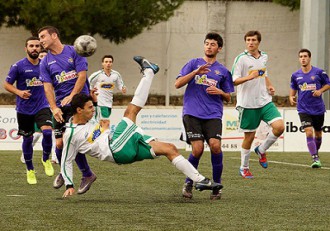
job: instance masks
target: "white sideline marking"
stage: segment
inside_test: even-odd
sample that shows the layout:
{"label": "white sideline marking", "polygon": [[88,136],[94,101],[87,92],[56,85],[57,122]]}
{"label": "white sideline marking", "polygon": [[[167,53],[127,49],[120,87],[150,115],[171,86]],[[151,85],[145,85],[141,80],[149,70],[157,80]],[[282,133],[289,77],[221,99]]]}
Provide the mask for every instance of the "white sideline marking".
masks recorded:
{"label": "white sideline marking", "polygon": [[13,195],[5,195],[8,197],[22,197],[26,195],[19,195],[15,194]]}
{"label": "white sideline marking", "polygon": [[[276,161],[267,161],[270,163],[280,164],[294,166],[306,167],[311,168],[310,165],[301,164],[293,163],[284,162]],[[321,167],[321,169],[323,169],[330,170],[330,168],[328,167]],[[230,158],[233,159],[240,160],[240,158],[232,157]],[[250,159],[250,161],[256,161],[256,162],[259,160],[255,159]]]}

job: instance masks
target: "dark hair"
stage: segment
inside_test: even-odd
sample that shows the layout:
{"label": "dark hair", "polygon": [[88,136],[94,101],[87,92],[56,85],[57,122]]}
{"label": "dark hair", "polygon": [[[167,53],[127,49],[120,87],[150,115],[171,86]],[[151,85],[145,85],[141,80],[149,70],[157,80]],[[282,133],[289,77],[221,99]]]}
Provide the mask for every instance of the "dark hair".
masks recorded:
{"label": "dark hair", "polygon": [[304,52],[308,53],[308,56],[311,57],[311,51],[305,48],[301,49],[298,53],[298,57],[300,54],[300,53],[304,53]]}
{"label": "dark hair", "polygon": [[45,26],[43,27],[38,30],[38,34],[45,30],[47,30],[47,31],[50,35],[54,33],[56,33],[58,38],[60,38],[60,34],[58,29],[56,27],[52,26]]}
{"label": "dark hair", "polygon": [[113,63],[114,61],[114,59],[112,55],[104,55],[102,58],[102,64],[105,58],[111,58]]}
{"label": "dark hair", "polygon": [[220,35],[220,34],[213,32],[208,33],[205,37],[204,42],[204,44],[207,39],[216,40],[219,47],[222,48],[223,46],[223,40],[221,36]]}
{"label": "dark hair", "polygon": [[27,47],[29,41],[36,40],[40,41],[38,37],[33,36],[28,38],[27,38],[25,43],[25,47]]}
{"label": "dark hair", "polygon": [[79,108],[83,109],[85,105],[88,101],[93,101],[91,96],[89,95],[87,95],[83,93],[79,93],[75,95],[74,95],[71,102],[71,106],[73,111],[73,114],[75,114],[77,113],[77,109]]}
{"label": "dark hair", "polygon": [[258,31],[249,31],[245,34],[244,39],[245,42],[247,37],[257,36],[258,41],[261,42],[261,33]]}

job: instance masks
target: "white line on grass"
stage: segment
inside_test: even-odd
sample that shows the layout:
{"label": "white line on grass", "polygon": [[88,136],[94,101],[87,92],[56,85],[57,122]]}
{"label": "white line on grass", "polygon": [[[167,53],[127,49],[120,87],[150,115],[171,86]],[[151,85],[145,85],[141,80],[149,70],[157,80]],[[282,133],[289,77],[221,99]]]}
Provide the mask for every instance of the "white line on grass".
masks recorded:
{"label": "white line on grass", "polygon": [[22,197],[26,195],[19,195],[15,194],[13,195],[5,195],[8,197]]}
{"label": "white line on grass", "polygon": [[[310,168],[310,165],[301,164],[293,163],[284,162],[276,161],[270,161],[268,160],[269,163],[281,164],[285,165],[298,166],[302,167],[306,167]],[[323,167],[320,169],[323,169],[330,170],[330,168],[328,167]],[[232,157],[230,158],[233,159],[240,160],[240,158]],[[250,161],[259,161],[256,159],[250,159]]]}

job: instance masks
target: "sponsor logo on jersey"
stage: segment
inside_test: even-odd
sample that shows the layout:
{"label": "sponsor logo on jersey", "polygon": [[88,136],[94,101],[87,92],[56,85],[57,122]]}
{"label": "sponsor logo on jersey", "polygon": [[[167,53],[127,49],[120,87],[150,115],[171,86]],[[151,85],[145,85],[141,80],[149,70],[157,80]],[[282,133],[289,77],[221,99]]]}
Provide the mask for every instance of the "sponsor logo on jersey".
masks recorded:
{"label": "sponsor logo on jersey", "polygon": [[44,84],[36,77],[31,78],[33,79],[26,79],[26,83],[27,87],[34,87],[41,86]]}
{"label": "sponsor logo on jersey", "polygon": [[195,83],[201,85],[211,86],[215,86],[217,85],[217,81],[216,80],[207,78],[207,74],[206,76],[205,74],[201,76],[197,75],[195,77]]}
{"label": "sponsor logo on jersey", "polygon": [[112,83],[101,83],[100,86],[101,89],[104,90],[113,90],[114,88],[114,84]]}
{"label": "sponsor logo on jersey", "polygon": [[33,70],[25,70],[25,73],[33,72]]}
{"label": "sponsor logo on jersey", "polygon": [[307,84],[306,82],[301,85],[299,85],[300,90],[303,91],[312,91],[316,90],[316,84]]}
{"label": "sponsor logo on jersey", "polygon": [[103,130],[100,125],[101,124],[97,124],[94,128],[92,132],[87,139],[87,140],[89,143],[93,143],[95,140],[97,138],[102,134]]}
{"label": "sponsor logo on jersey", "polygon": [[258,78],[262,78],[265,77],[266,69],[267,68],[263,68],[259,69],[256,69],[258,70],[252,69],[248,71],[248,75],[249,75],[254,71],[258,71]]}
{"label": "sponsor logo on jersey", "polygon": [[78,77],[76,72],[77,71],[73,70],[69,72],[62,71],[60,75],[56,75],[55,77],[58,82],[58,83],[62,83],[76,78]]}

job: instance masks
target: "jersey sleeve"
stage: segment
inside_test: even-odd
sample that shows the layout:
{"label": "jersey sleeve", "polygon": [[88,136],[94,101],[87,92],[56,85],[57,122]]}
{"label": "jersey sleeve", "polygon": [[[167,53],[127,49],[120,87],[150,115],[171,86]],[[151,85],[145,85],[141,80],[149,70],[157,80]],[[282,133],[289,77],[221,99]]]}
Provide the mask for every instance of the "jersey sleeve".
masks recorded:
{"label": "jersey sleeve", "polygon": [[221,85],[220,89],[224,91],[225,93],[229,93],[234,92],[234,87],[231,73],[228,70],[227,73],[223,76],[225,77],[222,82]]}
{"label": "jersey sleeve", "polygon": [[241,56],[237,56],[239,57],[236,57],[233,65],[231,73],[232,75],[232,80],[234,81],[239,78],[244,76],[242,76],[243,69]]}
{"label": "jersey sleeve", "polygon": [[116,81],[115,80],[116,87],[117,89],[122,90],[122,89],[124,85],[124,83],[121,75],[118,71],[117,73],[117,77],[118,77]]}
{"label": "jersey sleeve", "polygon": [[329,77],[325,71],[323,70],[322,69],[320,74],[321,80],[321,84],[322,86],[326,85],[330,85]]}
{"label": "jersey sleeve", "polygon": [[290,88],[294,90],[298,90],[298,87],[295,76],[296,75],[292,74],[290,84]]}
{"label": "jersey sleeve", "polygon": [[6,78],[6,82],[11,83],[9,84],[14,84],[17,79],[18,75],[18,66],[15,62],[15,64],[11,66],[7,76]]}
{"label": "jersey sleeve", "polygon": [[89,77],[88,80],[88,81],[90,85],[90,89],[94,89],[97,82],[97,78],[98,80],[97,76],[97,72],[92,73]]}
{"label": "jersey sleeve", "polygon": [[47,55],[46,57],[45,55],[44,59],[41,60],[39,68],[40,68],[40,74],[39,79],[43,82],[47,82],[52,83],[51,77],[47,67],[48,59]]}
{"label": "jersey sleeve", "polygon": [[71,128],[67,127],[63,137],[63,145],[61,165],[61,173],[66,185],[74,185],[73,180],[73,162],[78,152],[77,147],[77,145],[72,138],[72,135],[74,131],[74,128]]}
{"label": "jersey sleeve", "polygon": [[191,60],[183,66],[183,67],[180,71],[179,76],[178,74],[177,79],[190,73],[194,70],[198,68],[194,66],[196,65],[192,65],[195,63],[194,60],[195,59]]}

